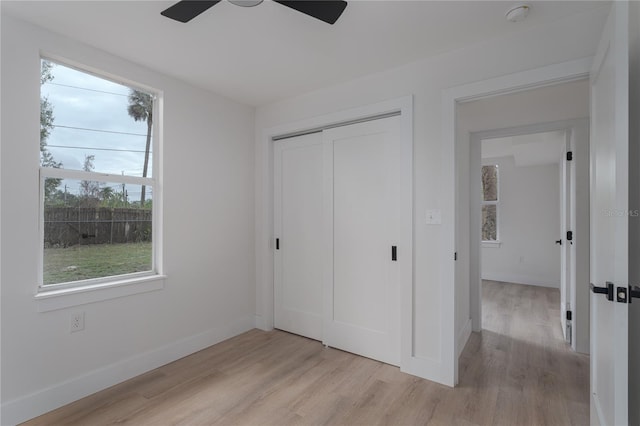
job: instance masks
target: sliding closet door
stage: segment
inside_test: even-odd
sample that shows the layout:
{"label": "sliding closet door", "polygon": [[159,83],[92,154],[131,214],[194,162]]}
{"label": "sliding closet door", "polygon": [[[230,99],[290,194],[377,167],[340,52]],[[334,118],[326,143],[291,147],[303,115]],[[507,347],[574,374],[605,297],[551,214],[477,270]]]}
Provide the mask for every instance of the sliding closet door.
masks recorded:
{"label": "sliding closet door", "polygon": [[399,136],[400,117],[392,117],[325,130],[323,134],[325,179],[324,193],[326,221],[325,226],[325,282],[324,341],[327,345],[395,365],[400,364],[400,302],[399,263],[410,261],[404,254],[408,248],[399,246],[400,221],[401,148]]}
{"label": "sliding closet door", "polygon": [[274,291],[274,324],[276,328],[322,341],[323,215],[323,159],[322,136],[317,133],[274,142],[274,225],[276,237]]}

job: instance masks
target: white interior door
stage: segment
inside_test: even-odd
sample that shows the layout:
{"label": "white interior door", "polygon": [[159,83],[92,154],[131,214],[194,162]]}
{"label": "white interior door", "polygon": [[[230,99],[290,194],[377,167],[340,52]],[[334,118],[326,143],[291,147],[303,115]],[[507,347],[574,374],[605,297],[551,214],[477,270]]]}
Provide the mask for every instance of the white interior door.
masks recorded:
{"label": "white interior door", "polygon": [[560,296],[561,312],[560,318],[564,337],[566,341],[571,342],[571,332],[568,326],[566,312],[571,309],[570,304],[570,290],[569,286],[570,282],[570,246],[571,242],[567,238],[567,233],[570,229],[570,162],[566,160],[566,154],[568,150],[565,148],[562,152],[562,157],[560,165],[560,197],[561,217],[560,238],[556,242],[560,241],[561,271]]}
{"label": "white interior door", "polygon": [[628,287],[628,184],[629,180],[628,159],[629,140],[628,103],[628,4],[624,2],[614,2],[594,62],[591,78],[591,242],[590,280],[596,287],[607,288],[607,282],[612,282],[613,288],[610,301],[607,295],[591,292],[591,424],[610,425],[628,425],[628,304],[616,301],[620,292]]}
{"label": "white interior door", "polygon": [[[640,284],[640,169],[638,165],[640,161],[640,124],[640,79],[631,77],[630,82],[630,136],[630,153],[629,157],[630,165],[630,248],[630,283],[633,287],[634,293],[633,302],[629,306],[629,357],[630,363],[629,382],[629,425],[640,425]],[[630,31],[630,76],[640,76],[640,2],[630,2]]]}
{"label": "white interior door", "polygon": [[315,133],[274,142],[274,228],[276,236],[276,243],[274,273],[274,327],[322,341],[323,232],[323,158],[322,137],[320,133]]}
{"label": "white interior door", "polygon": [[[326,244],[325,249],[325,344],[394,365],[400,365],[400,262],[409,262],[406,245],[400,245],[401,171],[400,117],[392,117],[325,130],[322,134],[325,153],[325,210],[332,220],[325,229]],[[393,251],[397,260],[392,260]]]}

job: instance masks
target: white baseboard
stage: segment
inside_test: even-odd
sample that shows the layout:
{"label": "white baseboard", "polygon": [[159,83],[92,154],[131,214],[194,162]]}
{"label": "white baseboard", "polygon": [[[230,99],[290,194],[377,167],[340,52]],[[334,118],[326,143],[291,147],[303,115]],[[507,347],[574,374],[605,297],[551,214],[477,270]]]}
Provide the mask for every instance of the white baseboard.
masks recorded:
{"label": "white baseboard", "polygon": [[248,316],[230,323],[174,342],[159,348],[140,354],[131,357],[28,395],[3,403],[1,407],[2,416],[0,423],[4,426],[17,424],[38,416],[67,404],[181,358],[252,329],[255,325],[255,316]]}
{"label": "white baseboard", "polygon": [[472,322],[469,318],[458,334],[456,344],[457,342],[457,357],[459,358],[467,342],[471,335],[472,329]]}
{"label": "white baseboard", "polygon": [[269,331],[273,330],[273,326],[267,326],[266,322],[264,317],[256,314],[254,324],[255,322],[255,328],[265,331]]}
{"label": "white baseboard", "polygon": [[456,384],[453,380],[454,374],[449,370],[447,370],[448,364],[441,359],[435,359],[416,356],[409,356],[401,360],[400,370],[405,373],[409,374],[451,387],[453,388]]}
{"label": "white baseboard", "polygon": [[483,272],[482,273],[482,279],[487,280],[520,284],[554,288],[559,288],[559,283],[542,277],[531,276],[516,274]]}

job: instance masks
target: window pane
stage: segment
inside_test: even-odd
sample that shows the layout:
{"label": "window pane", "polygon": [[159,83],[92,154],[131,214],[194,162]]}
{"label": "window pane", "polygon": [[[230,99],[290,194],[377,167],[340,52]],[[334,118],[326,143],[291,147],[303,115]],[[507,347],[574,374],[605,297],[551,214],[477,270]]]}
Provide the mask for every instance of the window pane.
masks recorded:
{"label": "window pane", "polygon": [[497,205],[482,205],[482,241],[497,241]]}
{"label": "window pane", "polygon": [[498,166],[494,165],[490,165],[488,166],[482,166],[482,181],[483,201],[498,201]]}
{"label": "window pane", "polygon": [[[152,270],[152,187],[117,183],[45,178],[44,228],[44,257],[43,284],[47,285],[95,278],[99,278]],[[143,190],[145,202],[141,208],[141,201]]]}
{"label": "window pane", "polygon": [[41,127],[40,144],[41,166],[80,170],[87,170],[85,159],[88,155],[93,157],[92,171],[104,173],[152,177],[152,159],[153,95],[58,64],[43,60],[41,78]]}

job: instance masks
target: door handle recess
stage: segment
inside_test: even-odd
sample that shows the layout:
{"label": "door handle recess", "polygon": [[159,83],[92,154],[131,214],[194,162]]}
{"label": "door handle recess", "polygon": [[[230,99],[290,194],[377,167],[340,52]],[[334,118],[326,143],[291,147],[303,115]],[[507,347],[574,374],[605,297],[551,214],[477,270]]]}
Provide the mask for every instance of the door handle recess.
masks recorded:
{"label": "door handle recess", "polygon": [[603,294],[607,295],[607,299],[610,301],[614,301],[614,284],[610,282],[606,282],[606,287],[598,287],[591,283],[590,286],[591,291],[595,294]]}

